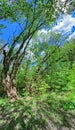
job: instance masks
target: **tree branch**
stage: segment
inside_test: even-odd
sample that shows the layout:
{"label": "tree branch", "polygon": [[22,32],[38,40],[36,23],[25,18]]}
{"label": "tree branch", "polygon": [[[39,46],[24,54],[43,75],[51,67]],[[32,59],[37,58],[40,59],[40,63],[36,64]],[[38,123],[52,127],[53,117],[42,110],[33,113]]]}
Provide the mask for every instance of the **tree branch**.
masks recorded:
{"label": "tree branch", "polygon": [[10,43],[7,43],[1,47],[0,50],[1,51]]}

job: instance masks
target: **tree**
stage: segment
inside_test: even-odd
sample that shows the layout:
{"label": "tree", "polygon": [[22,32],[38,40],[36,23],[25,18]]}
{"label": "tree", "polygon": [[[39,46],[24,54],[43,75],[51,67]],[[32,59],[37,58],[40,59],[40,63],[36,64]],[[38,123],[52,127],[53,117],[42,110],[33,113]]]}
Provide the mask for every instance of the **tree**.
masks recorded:
{"label": "tree", "polygon": [[[14,36],[12,43],[11,41],[11,45],[7,51],[3,48],[10,43],[6,43],[2,49],[3,49],[3,53],[4,57],[3,62],[2,79],[2,83],[4,88],[7,93],[7,95],[10,99],[17,98],[16,80],[15,82],[15,80],[18,69],[26,55],[27,49],[29,45],[30,41],[32,38],[35,32],[36,32],[40,29],[48,25],[48,26],[57,18],[60,9],[58,5],[58,1],[54,0],[39,0],[33,0],[30,2],[26,0],[13,0],[10,2],[7,0],[1,0],[0,9],[1,10],[0,12],[1,16],[0,19],[4,19],[3,18],[12,22],[17,22],[21,30],[17,36]],[[18,43],[19,45],[20,46],[16,49],[15,49]],[[61,2],[60,0],[60,2],[59,5]]]}

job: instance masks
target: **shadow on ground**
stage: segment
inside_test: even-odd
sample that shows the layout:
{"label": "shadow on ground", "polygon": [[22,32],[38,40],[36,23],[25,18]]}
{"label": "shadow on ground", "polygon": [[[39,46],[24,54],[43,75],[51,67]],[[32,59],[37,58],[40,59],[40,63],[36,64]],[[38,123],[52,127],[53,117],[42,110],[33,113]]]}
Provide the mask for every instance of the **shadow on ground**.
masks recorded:
{"label": "shadow on ground", "polygon": [[23,98],[23,102],[21,101],[16,101],[13,103],[11,103],[7,100],[3,103],[0,104],[0,130],[75,130],[75,111],[64,111],[61,109],[59,110],[50,106],[51,105],[44,102],[42,102],[38,100],[25,100],[25,102]]}

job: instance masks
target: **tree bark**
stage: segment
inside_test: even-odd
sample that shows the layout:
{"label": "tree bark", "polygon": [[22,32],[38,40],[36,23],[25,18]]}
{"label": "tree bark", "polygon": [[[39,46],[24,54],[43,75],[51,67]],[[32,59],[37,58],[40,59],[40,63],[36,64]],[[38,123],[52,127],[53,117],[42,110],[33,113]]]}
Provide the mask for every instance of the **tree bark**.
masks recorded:
{"label": "tree bark", "polygon": [[17,92],[15,79],[10,80],[12,79],[11,78],[9,74],[6,75],[8,76],[2,76],[2,84],[4,88],[5,92],[6,90],[7,95],[10,100],[14,100],[17,99]]}

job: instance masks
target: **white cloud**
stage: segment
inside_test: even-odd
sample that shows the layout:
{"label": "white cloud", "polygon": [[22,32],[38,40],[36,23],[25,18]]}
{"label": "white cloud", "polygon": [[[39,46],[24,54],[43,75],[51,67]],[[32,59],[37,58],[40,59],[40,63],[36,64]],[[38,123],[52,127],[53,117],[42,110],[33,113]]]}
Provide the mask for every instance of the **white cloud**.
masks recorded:
{"label": "white cloud", "polygon": [[37,40],[39,40],[41,42],[48,42],[50,36],[49,31],[50,33],[50,30],[48,31],[44,29],[38,31]]}
{"label": "white cloud", "polygon": [[66,33],[71,31],[73,25],[74,27],[75,23],[75,18],[71,17],[71,15],[67,15],[63,17],[62,22],[59,22],[58,25],[53,28],[53,31],[58,31],[59,32]]}
{"label": "white cloud", "polygon": [[[58,20],[57,25],[55,25],[52,29],[52,31],[56,32],[61,33],[66,36],[68,33],[70,35],[69,38],[70,39],[75,37],[75,33],[70,32],[72,31],[72,27],[75,26],[75,18],[70,15],[64,15],[63,18]],[[45,42],[45,38],[47,42],[50,37],[50,32],[51,30],[48,31],[44,29],[43,29],[39,31],[38,32],[38,36],[41,42],[42,41],[42,37]]]}
{"label": "white cloud", "polygon": [[63,2],[65,2],[65,0],[60,0]]}
{"label": "white cloud", "polygon": [[49,32],[47,30],[43,29],[41,30],[39,30],[38,32],[39,36],[42,32],[43,33],[47,34]]}
{"label": "white cloud", "polygon": [[75,38],[75,32],[73,33],[69,36],[68,40]]}

